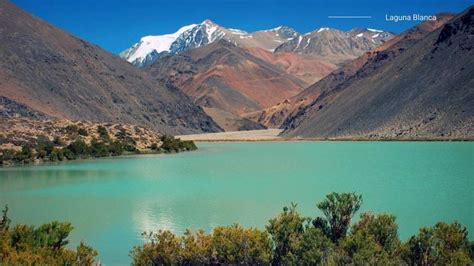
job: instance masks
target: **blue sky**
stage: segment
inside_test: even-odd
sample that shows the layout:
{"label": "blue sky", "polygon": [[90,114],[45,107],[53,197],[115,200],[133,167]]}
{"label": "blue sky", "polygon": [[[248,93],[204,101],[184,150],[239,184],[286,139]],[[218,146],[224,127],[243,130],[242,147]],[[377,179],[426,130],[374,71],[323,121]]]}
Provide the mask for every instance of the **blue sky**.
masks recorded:
{"label": "blue sky", "polygon": [[[29,12],[44,19],[52,24],[100,46],[105,49],[114,53],[118,53],[138,41],[140,37],[147,35],[155,35],[175,32],[180,26],[201,22],[207,18],[225,27],[236,28],[248,31],[272,28],[282,25],[290,26],[300,32],[308,32],[320,27],[330,27],[346,30],[356,27],[366,27],[387,30],[398,33],[412,26],[414,22],[393,23],[385,21],[385,14],[393,15],[418,14],[429,15],[444,11],[459,12],[473,4],[474,0],[320,0],[285,0],[203,0],[197,1],[183,0],[179,1],[173,0],[164,1],[160,0],[55,0],[12,0],[18,5]],[[332,15],[363,15],[372,16],[372,19],[328,19]]]}

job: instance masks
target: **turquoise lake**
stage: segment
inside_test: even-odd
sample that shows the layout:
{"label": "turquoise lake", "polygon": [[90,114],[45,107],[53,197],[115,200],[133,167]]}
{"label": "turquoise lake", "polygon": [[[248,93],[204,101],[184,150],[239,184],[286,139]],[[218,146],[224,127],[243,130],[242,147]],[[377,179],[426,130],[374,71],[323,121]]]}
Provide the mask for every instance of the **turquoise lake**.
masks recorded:
{"label": "turquoise lake", "polygon": [[98,250],[100,260],[107,265],[130,264],[128,253],[132,247],[143,242],[141,232],[166,228],[180,234],[187,228],[209,230],[218,225],[229,225],[233,223],[263,228],[267,221],[292,202],[298,203],[298,209],[306,216],[320,215],[315,205],[332,191],[362,193],[364,201],[361,212],[367,211],[391,213],[397,216],[400,238],[405,239],[416,232],[420,226],[432,226],[438,221],[452,222],[457,220],[469,229],[471,241],[474,234],[474,142],[261,142],[257,143],[198,143],[199,151],[172,155],[144,155],[33,166],[0,168],[0,206],[8,204],[13,222],[37,225],[54,220],[71,222],[75,228],[70,238],[74,245],[83,240]]}

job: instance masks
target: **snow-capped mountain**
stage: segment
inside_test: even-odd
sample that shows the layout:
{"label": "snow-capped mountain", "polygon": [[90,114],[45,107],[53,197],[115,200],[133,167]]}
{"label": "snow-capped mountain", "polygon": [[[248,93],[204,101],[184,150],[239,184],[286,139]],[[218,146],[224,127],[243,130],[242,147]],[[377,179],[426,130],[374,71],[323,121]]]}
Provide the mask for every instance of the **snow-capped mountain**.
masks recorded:
{"label": "snow-capped mountain", "polygon": [[140,66],[145,66],[152,63],[161,57],[170,54],[176,54],[191,49],[203,46],[214,42],[217,40],[224,39],[241,47],[257,47],[272,51],[278,46],[287,41],[300,35],[295,31],[289,27],[281,26],[273,29],[254,32],[250,33],[237,29],[225,28],[209,20],[206,20],[199,24],[193,24],[180,28],[177,32],[170,34],[155,36],[145,36],[137,43],[130,48],[122,52],[120,56],[135,65]]}
{"label": "snow-capped mountain", "polygon": [[330,28],[321,28],[303,35],[299,35],[298,38],[292,39],[276,48],[274,52],[293,52],[301,54],[308,54],[315,55],[337,64],[344,62],[348,59],[357,57],[394,37],[392,33],[374,29],[366,29],[357,28],[348,32]]}
{"label": "snow-capped mountain", "polygon": [[385,42],[394,37],[394,34],[380,30],[368,28],[355,28],[350,31],[351,36],[355,36],[355,37],[359,38],[363,37],[368,39],[372,42],[376,44],[377,46]]}
{"label": "snow-capped mountain", "polygon": [[152,63],[151,62],[161,54],[166,54],[170,52],[172,45],[180,35],[189,30],[196,27],[196,24],[192,24],[181,28],[175,33],[157,36],[146,36],[140,39],[140,42],[136,43],[130,48],[122,52],[120,56],[130,62],[137,65],[144,65],[148,62]]}
{"label": "snow-capped mountain", "polygon": [[258,31],[250,33],[237,29],[223,27],[209,20],[206,20],[199,24],[193,24],[180,28],[176,33],[156,36],[145,36],[130,48],[122,52],[120,56],[135,65],[140,66],[150,65],[159,58],[169,54],[177,54],[190,49],[201,47],[222,39],[244,48],[261,48],[273,52],[293,52],[303,54],[311,54],[327,58],[330,62],[339,63],[362,54],[372,49],[393,37],[392,33],[373,29],[356,29],[346,32],[335,29],[325,28],[320,28],[312,32],[302,35],[289,27],[281,26],[271,29]]}

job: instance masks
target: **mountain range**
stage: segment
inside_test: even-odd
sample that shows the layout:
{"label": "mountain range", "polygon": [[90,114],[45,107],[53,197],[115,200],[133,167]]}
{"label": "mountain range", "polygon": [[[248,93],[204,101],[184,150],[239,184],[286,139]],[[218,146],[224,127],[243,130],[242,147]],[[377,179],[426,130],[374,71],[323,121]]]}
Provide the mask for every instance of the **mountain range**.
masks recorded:
{"label": "mountain range", "polygon": [[474,70],[472,62],[474,47],[474,6],[459,14],[439,14],[436,21],[427,21],[396,36],[389,32],[366,28],[359,28],[348,31],[326,28],[319,28],[309,33],[301,34],[286,26],[249,33],[238,29],[225,28],[209,20],[183,27],[175,33],[157,36],[147,36],[117,56],[51,25],[23,11],[7,0],[0,1],[0,117],[7,118],[22,116],[31,119],[61,119],[84,120],[103,123],[120,123],[144,126],[162,133],[177,135],[195,133],[273,128],[284,129],[282,135],[289,138],[412,139],[472,139],[474,130]]}
{"label": "mountain range", "polygon": [[381,61],[376,59],[380,52],[394,54],[398,54],[404,51],[416,42],[420,40],[433,31],[442,26],[455,16],[453,14],[449,14],[438,14],[436,21],[427,21],[406,31],[395,37],[373,50],[368,52],[357,58],[347,63],[338,69],[334,71],[318,82],[316,82],[298,94],[269,108],[253,113],[246,114],[246,117],[271,128],[279,128],[290,117],[294,116],[309,105],[325,91],[340,86],[345,82],[353,78],[363,67],[371,69],[371,65],[370,61],[377,61],[381,63],[389,62],[387,60]]}
{"label": "mountain range", "polygon": [[[216,121],[223,121],[217,124],[226,130],[255,129],[265,127],[256,120],[254,124],[246,116],[272,106],[301,92],[307,87],[337,69],[341,63],[348,61],[391,39],[393,34],[379,30],[367,29],[355,29],[349,32],[326,28],[321,28],[310,33],[303,35],[288,27],[282,26],[269,30],[265,30],[249,33],[240,30],[224,28],[207,19],[204,23],[185,26],[173,34],[158,36],[147,36],[120,55],[133,64],[142,68],[158,80],[168,82],[179,88],[194,100],[194,103],[200,106]],[[293,49],[291,45],[295,40],[304,41],[304,45],[297,44]],[[144,41],[152,38],[156,43]],[[162,42],[165,38],[169,42]],[[326,43],[331,45],[325,48]]]}
{"label": "mountain range", "polygon": [[315,55],[332,62],[340,63],[353,58],[367,51],[372,49],[393,37],[393,33],[372,29],[356,29],[346,32],[335,29],[321,28],[309,33],[301,34],[286,26],[280,26],[273,29],[256,31],[249,33],[242,30],[223,27],[209,20],[206,20],[199,24],[193,24],[182,27],[175,33],[163,35],[142,37],[139,42],[122,52],[120,56],[135,65],[140,66],[150,65],[160,57],[177,54],[190,49],[201,47],[222,39],[242,48],[260,48],[272,52],[292,52]]}

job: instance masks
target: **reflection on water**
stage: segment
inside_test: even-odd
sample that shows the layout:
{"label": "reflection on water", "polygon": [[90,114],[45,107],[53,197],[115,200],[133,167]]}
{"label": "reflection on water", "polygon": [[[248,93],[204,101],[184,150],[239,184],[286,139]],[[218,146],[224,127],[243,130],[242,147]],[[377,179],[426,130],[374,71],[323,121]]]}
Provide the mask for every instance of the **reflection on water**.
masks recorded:
{"label": "reflection on water", "polygon": [[101,261],[110,264],[129,264],[128,252],[134,246],[143,242],[141,233],[145,231],[168,230],[181,234],[186,228],[210,230],[217,225],[228,225],[237,222],[247,226],[264,227],[266,222],[286,205],[296,202],[303,215],[317,216],[316,202],[330,192],[354,191],[363,194],[364,200],[362,211],[388,212],[396,215],[400,228],[400,236],[405,239],[421,226],[431,225],[440,220],[449,222],[457,220],[474,230],[473,183],[474,170],[471,166],[474,152],[474,144],[470,142],[459,143],[417,142],[402,143],[396,142],[286,142],[282,143],[218,143],[200,144],[200,150],[196,152],[171,155],[136,156],[26,167],[6,168],[0,169],[0,205],[9,204],[13,221],[36,225],[53,220],[69,221],[76,227],[71,236],[74,245],[83,240],[99,250]]}
{"label": "reflection on water", "polygon": [[133,217],[133,221],[137,231],[141,233],[144,232],[150,232],[158,229],[163,230],[168,230],[174,232],[176,231],[176,226],[173,221],[173,217],[172,212],[170,209],[165,210],[161,209],[156,210],[153,202],[149,201],[148,202],[144,202],[142,206],[137,206],[134,210]]}

